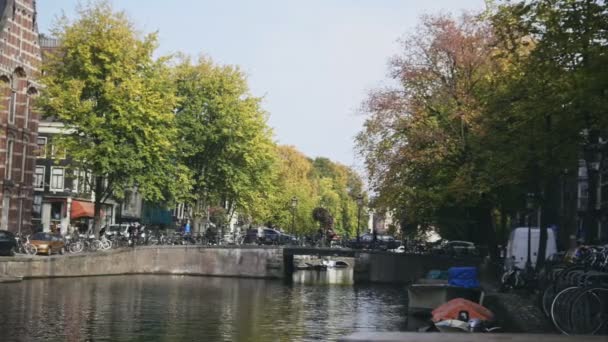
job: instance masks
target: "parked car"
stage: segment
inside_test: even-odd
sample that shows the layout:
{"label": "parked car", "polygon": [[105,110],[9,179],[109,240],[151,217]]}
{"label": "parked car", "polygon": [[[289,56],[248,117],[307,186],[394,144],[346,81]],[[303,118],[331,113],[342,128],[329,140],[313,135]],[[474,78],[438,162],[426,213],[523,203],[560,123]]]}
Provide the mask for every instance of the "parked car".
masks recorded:
{"label": "parked car", "polygon": [[0,230],[0,255],[10,255],[10,256],[14,255],[17,248],[17,245],[15,237],[11,232],[4,230]]}
{"label": "parked car", "polygon": [[40,232],[33,235],[30,239],[31,244],[37,248],[38,253],[46,254],[50,256],[55,253],[65,254],[65,245],[63,240],[60,236],[56,235],[46,232]]}
{"label": "parked car", "polygon": [[393,236],[389,235],[378,235],[377,238],[377,247],[384,250],[392,250],[397,248],[402,245],[400,240],[396,240]]}
{"label": "parked car", "polygon": [[263,244],[278,244],[279,242],[280,232],[274,229],[266,228],[264,228],[260,237],[260,242]]}
{"label": "parked car", "polygon": [[374,242],[374,236],[370,232],[365,234],[361,235],[358,242],[356,238],[349,240],[348,246],[352,248],[365,249],[370,249],[391,250],[396,248],[401,245],[401,241],[397,240],[391,235],[377,235],[375,243]]}
{"label": "parked car", "polygon": [[281,233],[279,240],[280,245],[281,244],[285,244],[296,245],[297,243],[297,238],[294,236],[289,234]]}
{"label": "parked car", "polygon": [[258,230],[256,229],[248,229],[245,234],[244,236],[243,243],[246,244],[254,244],[259,242],[258,239]]}
{"label": "parked car", "polygon": [[473,242],[465,241],[448,241],[443,248],[445,254],[454,255],[477,255],[477,248]]}

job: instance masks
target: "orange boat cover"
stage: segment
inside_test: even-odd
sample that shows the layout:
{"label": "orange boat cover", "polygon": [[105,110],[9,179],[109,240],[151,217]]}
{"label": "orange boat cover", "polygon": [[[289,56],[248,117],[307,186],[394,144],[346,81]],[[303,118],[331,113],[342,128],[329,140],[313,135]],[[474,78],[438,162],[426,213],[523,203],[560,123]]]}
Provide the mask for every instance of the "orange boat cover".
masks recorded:
{"label": "orange boat cover", "polygon": [[432,311],[432,318],[433,322],[439,322],[445,320],[454,320],[458,319],[459,312],[463,311],[467,311],[469,315],[469,319],[479,319],[485,321],[492,321],[494,318],[494,314],[486,308],[474,302],[461,298],[457,298],[443,304]]}

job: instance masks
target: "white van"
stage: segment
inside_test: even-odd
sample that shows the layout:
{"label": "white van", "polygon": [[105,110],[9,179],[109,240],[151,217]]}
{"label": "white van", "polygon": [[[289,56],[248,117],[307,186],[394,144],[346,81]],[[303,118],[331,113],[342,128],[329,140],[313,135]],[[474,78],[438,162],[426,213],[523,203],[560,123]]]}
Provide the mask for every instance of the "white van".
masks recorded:
{"label": "white van", "polygon": [[[514,266],[524,270],[527,261],[528,245],[528,227],[518,227],[511,232],[507,247],[506,257],[510,258],[514,257]],[[540,234],[540,229],[533,227],[531,230],[531,252],[531,262],[533,268],[536,263],[539,248]],[[545,257],[548,258],[557,252],[556,238],[553,230],[547,227],[547,240]]]}

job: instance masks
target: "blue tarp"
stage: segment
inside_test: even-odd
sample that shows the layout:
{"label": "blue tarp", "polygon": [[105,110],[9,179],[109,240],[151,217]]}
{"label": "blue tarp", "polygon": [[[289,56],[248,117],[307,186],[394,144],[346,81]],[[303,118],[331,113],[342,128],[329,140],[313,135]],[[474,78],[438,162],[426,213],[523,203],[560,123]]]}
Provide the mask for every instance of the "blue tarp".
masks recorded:
{"label": "blue tarp", "polygon": [[462,287],[467,288],[476,288],[480,287],[478,276],[478,272],[476,267],[453,267],[448,270],[448,282],[450,285]]}

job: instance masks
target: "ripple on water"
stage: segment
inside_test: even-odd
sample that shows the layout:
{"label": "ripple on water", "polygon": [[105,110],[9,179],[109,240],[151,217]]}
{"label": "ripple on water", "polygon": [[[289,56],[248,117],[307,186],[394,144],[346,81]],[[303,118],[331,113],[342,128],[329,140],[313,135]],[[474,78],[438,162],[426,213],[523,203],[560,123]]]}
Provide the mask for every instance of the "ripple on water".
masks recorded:
{"label": "ripple on water", "polygon": [[407,294],[404,288],[382,286],[288,285],[280,281],[226,278],[139,275],[129,276],[30,280],[14,284],[3,284],[0,288],[0,341],[20,340],[113,341],[165,341],[188,340],[221,341],[307,341],[332,340],[355,331],[368,331],[372,330],[393,331],[404,330]]}

